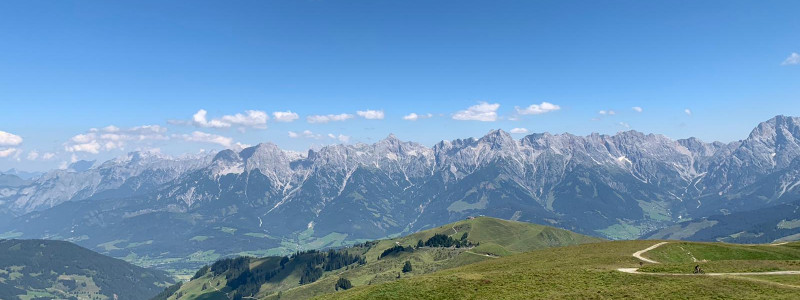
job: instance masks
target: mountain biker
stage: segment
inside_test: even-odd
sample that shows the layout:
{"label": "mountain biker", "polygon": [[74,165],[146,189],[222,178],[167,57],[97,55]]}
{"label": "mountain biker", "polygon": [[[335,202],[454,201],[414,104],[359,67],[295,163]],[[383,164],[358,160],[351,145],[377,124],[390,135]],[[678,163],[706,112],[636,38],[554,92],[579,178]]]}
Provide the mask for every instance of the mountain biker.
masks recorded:
{"label": "mountain biker", "polygon": [[696,265],[694,269],[694,274],[698,274],[700,272],[700,268],[699,265]]}

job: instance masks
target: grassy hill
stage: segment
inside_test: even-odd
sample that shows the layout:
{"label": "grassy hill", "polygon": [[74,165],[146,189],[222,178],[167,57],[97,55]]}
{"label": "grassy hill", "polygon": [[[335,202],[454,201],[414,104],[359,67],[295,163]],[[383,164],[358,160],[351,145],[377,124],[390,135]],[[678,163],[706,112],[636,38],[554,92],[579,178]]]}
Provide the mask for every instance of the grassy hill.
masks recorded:
{"label": "grassy hill", "polygon": [[[319,253],[300,253],[284,259],[286,266],[280,267],[281,257],[253,258],[248,261],[250,272],[272,272],[270,279],[262,283],[254,297],[261,299],[304,299],[336,292],[335,285],[339,278],[346,278],[355,286],[373,285],[449,269],[533,250],[570,245],[598,242],[603,240],[551,227],[485,217],[465,220],[398,238],[370,242],[338,250],[345,253],[363,258],[363,263],[355,263],[323,272],[321,277],[310,283],[300,285],[301,279],[310,262],[318,259]],[[196,278],[185,284],[168,299],[175,299],[180,295],[180,299],[226,299],[227,295],[232,297],[234,291],[229,283],[236,277],[232,273],[206,271],[198,274]],[[436,237],[444,237],[461,244],[461,247],[419,246]],[[412,265],[412,271],[401,272],[406,261]],[[398,249],[388,254],[387,249]]]}
{"label": "grassy hill", "polygon": [[0,299],[99,299],[114,299],[114,294],[120,299],[147,299],[157,294],[166,286],[174,282],[165,272],[145,269],[130,264],[124,261],[105,256],[67,242],[46,240],[0,240]]}
{"label": "grassy hill", "polygon": [[[376,285],[357,285],[352,289],[322,296],[318,299],[554,299],[690,299],[796,299],[800,288],[799,275],[779,276],[689,276],[634,274],[619,272],[617,268],[639,268],[639,261],[630,254],[653,245],[656,241],[614,241],[541,250],[491,260],[429,274]],[[639,271],[691,273],[695,264],[701,264],[707,272],[746,272],[770,270],[800,270],[800,242],[776,246],[764,245],[752,246],[711,243],[671,242],[644,254],[644,256],[664,263],[647,265]]]}
{"label": "grassy hill", "polygon": [[800,242],[782,245],[750,245],[715,243],[675,242],[671,242],[646,253],[645,257],[661,262],[641,269],[641,271],[648,272],[673,273],[691,273],[694,266],[700,264],[707,273],[753,272],[764,272],[786,270],[800,270]]}

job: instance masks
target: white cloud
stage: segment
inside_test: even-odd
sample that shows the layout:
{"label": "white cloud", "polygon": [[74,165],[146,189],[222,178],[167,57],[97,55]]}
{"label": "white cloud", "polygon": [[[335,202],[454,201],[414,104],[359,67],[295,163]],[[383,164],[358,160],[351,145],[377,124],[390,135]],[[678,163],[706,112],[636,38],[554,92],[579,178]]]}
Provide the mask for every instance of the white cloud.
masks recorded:
{"label": "white cloud", "polygon": [[42,155],[42,160],[49,160],[55,157],[55,153],[47,152]]}
{"label": "white cloud", "polygon": [[267,121],[269,118],[266,112],[262,111],[252,110],[247,110],[244,114],[238,113],[234,115],[226,115],[221,118],[222,121],[234,125],[245,127],[249,127],[261,129],[265,129]]}
{"label": "white cloud", "polygon": [[22,137],[19,136],[14,134],[3,131],[0,131],[0,146],[16,146],[22,143],[23,141]]}
{"label": "white cloud", "polygon": [[479,104],[471,106],[467,109],[456,112],[452,117],[455,120],[465,120],[478,121],[491,122],[497,120],[497,111],[501,105],[499,103],[495,103],[491,104],[486,102],[480,102]]}
{"label": "white cloud", "polygon": [[430,114],[431,113],[419,115],[415,113],[411,113],[403,117],[404,120],[415,121],[419,119],[431,118],[434,115]]}
{"label": "white cloud", "polygon": [[627,123],[623,122],[619,122],[618,125],[619,125],[626,128],[630,128],[630,125]]}
{"label": "white cloud", "polygon": [[529,130],[525,128],[514,128],[510,130],[510,133],[515,134],[525,134],[529,132]]}
{"label": "white cloud", "polygon": [[328,135],[316,134],[309,130],[305,130],[301,132],[288,131],[288,136],[291,138],[301,138],[316,139],[318,140],[326,137],[332,139],[336,140],[343,143],[347,143],[350,139],[350,136],[343,135],[341,134],[337,135],[330,133],[326,134]]}
{"label": "white cloud", "polygon": [[311,131],[309,130],[305,130],[302,132],[298,133],[293,131],[289,131],[288,134],[290,138],[313,138],[318,139],[322,136],[315,134]]}
{"label": "white cloud", "polygon": [[614,115],[617,113],[613,110],[600,110],[598,113],[598,114],[603,115]]}
{"label": "white cloud", "polygon": [[547,102],[543,102],[540,104],[534,104],[529,106],[525,108],[515,107],[517,113],[521,115],[535,115],[542,114],[554,111],[560,110],[560,106]]}
{"label": "white cloud", "polygon": [[796,53],[791,53],[789,57],[784,60],[781,64],[782,65],[796,65],[800,64],[800,54]]}
{"label": "white cloud", "polygon": [[292,122],[300,118],[298,114],[291,111],[279,112],[281,111],[275,111],[277,112],[273,112],[273,116],[276,122]]}
{"label": "white cloud", "polygon": [[307,123],[327,123],[333,121],[345,121],[354,117],[352,114],[341,113],[343,114],[314,115],[307,117]]}
{"label": "white cloud", "polygon": [[207,117],[207,111],[201,108],[198,112],[193,115],[192,120],[192,124],[199,127],[225,128],[230,127],[230,124],[225,123],[218,120],[214,120],[208,121],[206,115]]}
{"label": "white cloud", "polygon": [[26,158],[29,160],[36,160],[39,156],[39,155],[38,151],[34,150],[33,150],[29,152]]}
{"label": "white cloud", "polygon": [[221,145],[225,147],[231,147],[233,144],[233,139],[229,137],[198,131],[195,131],[190,134],[185,134],[178,136],[185,141],[193,142],[208,143],[217,144]]}
{"label": "white cloud", "polygon": [[84,152],[97,154],[101,151],[107,151],[117,149],[123,149],[127,143],[136,143],[160,140],[167,140],[168,138],[165,134],[167,129],[158,125],[148,125],[133,127],[126,129],[121,129],[112,125],[102,129],[92,128],[87,133],[75,135],[66,142],[64,146],[66,151],[71,152]]}
{"label": "white cloud", "polygon": [[639,113],[643,112],[643,108],[638,106],[634,106],[636,107],[632,107],[633,110]]}
{"label": "white cloud", "polygon": [[685,114],[689,116],[693,115],[692,114],[692,111],[690,109],[686,108],[684,111]]}
{"label": "white cloud", "polygon": [[93,140],[88,142],[76,144],[65,146],[65,150],[69,152],[86,152],[94,154],[98,154],[101,149],[101,145],[96,141]]}
{"label": "white cloud", "polygon": [[348,136],[340,134],[338,136],[331,133],[329,133],[328,136],[329,138],[334,139],[340,141],[338,142],[346,143],[350,140],[350,136]]}
{"label": "white cloud", "polygon": [[178,125],[192,125],[196,127],[209,128],[228,128],[236,126],[243,130],[246,128],[267,129],[266,124],[269,118],[267,112],[256,110],[247,110],[243,113],[239,113],[232,115],[223,115],[222,117],[215,119],[208,119],[208,113],[205,109],[200,109],[192,116],[192,120],[189,122],[178,120],[171,120],[167,123]]}
{"label": "white cloud", "polygon": [[350,138],[350,136],[346,136],[346,135],[339,134],[336,139],[343,143],[345,143],[349,142]]}
{"label": "white cloud", "polygon": [[383,110],[367,110],[363,111],[357,111],[357,115],[358,115],[366,119],[375,119],[377,120],[384,119],[384,114]]}
{"label": "white cloud", "polygon": [[6,149],[0,149],[0,158],[2,158],[9,157],[16,154],[19,154],[17,153],[22,151],[16,148],[8,148]]}

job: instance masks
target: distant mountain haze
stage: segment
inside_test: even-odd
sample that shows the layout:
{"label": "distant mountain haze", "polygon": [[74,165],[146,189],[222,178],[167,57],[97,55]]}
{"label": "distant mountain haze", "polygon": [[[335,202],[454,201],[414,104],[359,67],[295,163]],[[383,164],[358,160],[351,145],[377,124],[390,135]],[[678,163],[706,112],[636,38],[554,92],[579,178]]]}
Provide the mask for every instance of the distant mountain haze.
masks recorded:
{"label": "distant mountain haze", "polygon": [[[800,118],[779,116],[757,125],[746,139],[732,143],[704,142],[694,138],[673,140],[661,135],[627,131],[612,135],[531,134],[519,140],[498,129],[482,137],[439,142],[431,148],[391,136],[372,144],[334,145],[302,153],[282,150],[269,142],[238,151],[226,150],[210,154],[175,157],[139,151],[105,162],[85,162],[70,169],[51,171],[27,183],[0,187],[0,213],[9,216],[0,230],[4,236],[66,239],[116,257],[127,257],[132,261],[147,256],[146,262],[161,268],[193,268],[220,256],[247,253],[267,254],[291,253],[299,249],[319,248],[411,233],[479,215],[544,224],[609,239],[635,239],[686,221],[719,215],[768,211],[770,207],[794,204],[800,197]],[[785,227],[769,235],[776,240],[800,233],[800,226],[791,227],[793,220],[782,220]],[[703,239],[718,239],[736,233],[718,229],[715,235],[703,235]]]}

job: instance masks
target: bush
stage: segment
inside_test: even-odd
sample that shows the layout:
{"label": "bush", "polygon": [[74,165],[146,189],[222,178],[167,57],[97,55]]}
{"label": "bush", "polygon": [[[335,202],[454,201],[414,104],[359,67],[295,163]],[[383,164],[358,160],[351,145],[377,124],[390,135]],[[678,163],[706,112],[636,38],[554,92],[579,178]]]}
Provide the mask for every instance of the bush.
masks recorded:
{"label": "bush", "polygon": [[411,264],[410,261],[406,261],[402,269],[402,272],[405,273],[411,272],[413,269]]}
{"label": "bush", "polygon": [[351,282],[348,279],[340,277],[335,285],[335,289],[338,291],[339,289],[346,290],[351,288],[352,286]]}

